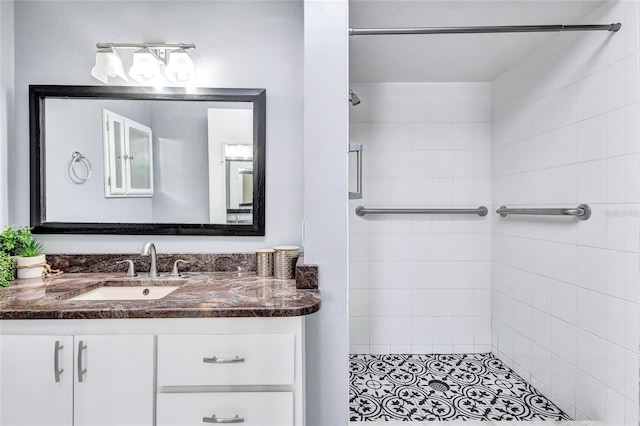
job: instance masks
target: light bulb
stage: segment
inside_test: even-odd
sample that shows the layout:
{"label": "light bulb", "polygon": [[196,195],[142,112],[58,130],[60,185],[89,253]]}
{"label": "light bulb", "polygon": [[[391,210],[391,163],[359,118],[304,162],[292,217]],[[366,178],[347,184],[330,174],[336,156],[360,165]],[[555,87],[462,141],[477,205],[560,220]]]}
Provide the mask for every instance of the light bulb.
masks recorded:
{"label": "light bulb", "polygon": [[167,65],[165,69],[165,75],[170,82],[176,85],[184,85],[194,78],[194,65],[192,60],[188,54],[184,49],[180,48],[170,51],[168,54],[168,58]]}
{"label": "light bulb", "polygon": [[96,53],[96,62],[90,73],[93,77],[106,84],[121,84],[129,81],[126,75],[122,60],[118,54],[110,47],[108,48],[101,48]]}
{"label": "light bulb", "polygon": [[147,46],[133,53],[133,64],[129,71],[130,77],[141,84],[156,85],[160,76],[160,61]]}

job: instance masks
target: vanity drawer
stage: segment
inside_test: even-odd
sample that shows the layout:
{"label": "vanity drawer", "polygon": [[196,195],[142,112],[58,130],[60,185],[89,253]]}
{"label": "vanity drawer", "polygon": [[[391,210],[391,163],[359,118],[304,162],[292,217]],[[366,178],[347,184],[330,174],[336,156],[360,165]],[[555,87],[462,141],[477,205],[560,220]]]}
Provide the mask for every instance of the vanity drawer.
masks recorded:
{"label": "vanity drawer", "polygon": [[254,335],[158,335],[158,347],[157,376],[158,386],[235,385],[288,385],[294,383],[294,334],[257,334]]}
{"label": "vanity drawer", "polygon": [[[237,423],[246,426],[293,426],[293,394],[289,392],[234,392],[232,393],[159,393],[157,397],[157,426],[200,426],[208,424],[215,424],[213,416],[218,419],[218,423]],[[236,421],[224,422],[227,419]],[[205,418],[211,419],[208,423]],[[237,414],[238,419],[234,419]]]}

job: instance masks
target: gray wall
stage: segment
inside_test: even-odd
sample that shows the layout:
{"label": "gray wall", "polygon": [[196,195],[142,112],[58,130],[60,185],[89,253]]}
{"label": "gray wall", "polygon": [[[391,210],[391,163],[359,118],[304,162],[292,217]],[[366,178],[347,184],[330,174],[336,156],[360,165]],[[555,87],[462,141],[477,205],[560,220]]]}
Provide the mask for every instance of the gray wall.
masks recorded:
{"label": "gray wall", "polygon": [[10,196],[8,180],[10,168],[8,159],[13,149],[9,143],[13,138],[13,119],[14,51],[14,6],[13,1],[0,1],[0,59],[0,104],[0,226],[8,225],[9,221],[9,214]]}
{"label": "gray wall", "polygon": [[154,173],[153,222],[209,223],[209,179],[207,132],[207,106],[200,102],[151,102],[150,107],[151,127],[153,131]]}
{"label": "gray wall", "polygon": [[322,291],[322,309],[308,319],[306,340],[307,356],[307,419],[310,426],[330,426],[346,424],[348,417],[348,345],[347,302],[348,218],[347,214],[348,148],[348,0],[319,1],[305,0],[305,95],[304,102],[305,124],[304,134],[305,186],[304,204],[305,208],[305,261],[319,264],[320,287]]}
{"label": "gray wall", "polygon": [[[50,99],[45,102],[46,124],[45,128],[46,186],[46,216],[47,221],[80,222],[107,222],[114,223],[123,222],[148,223],[152,221],[152,199],[147,197],[123,198],[105,198],[104,183],[103,108],[145,125],[150,126],[148,101]],[[84,184],[76,184],[68,177],[68,167],[73,151],[81,152],[90,161],[92,168],[91,176]],[[75,164],[75,168],[82,177],[84,172],[81,165]]]}
{"label": "gray wall", "polygon": [[[198,1],[85,2],[73,1],[21,1],[15,3],[15,62],[16,68],[15,91],[15,136],[11,161],[16,165],[10,181],[12,196],[9,219],[16,224],[27,224],[29,219],[28,142],[28,84],[63,84],[100,85],[89,73],[95,61],[95,42],[133,42],[156,41],[196,43],[197,48],[192,51],[197,73],[197,85],[204,87],[246,87],[267,89],[266,237],[176,237],[48,235],[42,237],[49,252],[121,252],[138,253],[144,242],[153,238],[160,252],[240,252],[284,244],[300,244],[301,234],[303,183],[302,155],[303,123],[303,35],[303,3],[296,1]],[[125,66],[131,66],[125,53]]]}

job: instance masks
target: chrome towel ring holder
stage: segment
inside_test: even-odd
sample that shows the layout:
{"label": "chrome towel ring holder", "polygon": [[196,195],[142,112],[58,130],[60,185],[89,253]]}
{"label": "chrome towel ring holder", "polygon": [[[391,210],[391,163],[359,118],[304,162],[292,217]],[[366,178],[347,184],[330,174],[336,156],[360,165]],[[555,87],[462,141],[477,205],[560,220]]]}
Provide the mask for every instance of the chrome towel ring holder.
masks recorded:
{"label": "chrome towel ring holder", "polygon": [[[71,160],[68,165],[67,169],[70,180],[74,183],[79,185],[84,183],[91,177],[92,171],[92,167],[91,163],[85,155],[77,151],[73,151]],[[81,166],[76,167],[77,163]]]}

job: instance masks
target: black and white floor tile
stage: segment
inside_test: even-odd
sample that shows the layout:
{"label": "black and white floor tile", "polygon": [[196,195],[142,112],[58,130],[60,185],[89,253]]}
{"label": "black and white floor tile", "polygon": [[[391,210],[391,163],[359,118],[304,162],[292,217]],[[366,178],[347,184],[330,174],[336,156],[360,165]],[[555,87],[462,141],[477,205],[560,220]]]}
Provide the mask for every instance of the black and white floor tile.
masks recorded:
{"label": "black and white floor tile", "polygon": [[570,418],[550,401],[491,354],[419,355],[350,355],[350,381],[349,400],[351,421],[374,421],[491,420],[570,420]]}

